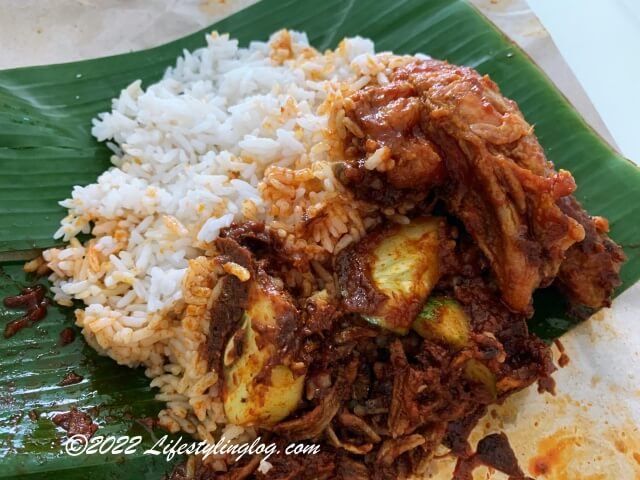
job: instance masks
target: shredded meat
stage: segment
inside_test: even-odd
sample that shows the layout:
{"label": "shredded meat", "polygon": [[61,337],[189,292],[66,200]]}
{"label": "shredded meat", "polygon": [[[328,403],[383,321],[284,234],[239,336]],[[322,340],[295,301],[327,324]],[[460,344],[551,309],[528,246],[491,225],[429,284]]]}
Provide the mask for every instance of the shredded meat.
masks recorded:
{"label": "shredded meat", "polygon": [[[498,286],[491,281],[484,257],[463,231],[443,239],[444,245],[441,257],[441,278],[433,290],[435,294],[454,298],[470,316],[470,345],[456,352],[412,332],[402,337],[373,326],[354,313],[347,313],[341,303],[324,292],[319,292],[300,302],[299,326],[291,325],[290,332],[295,330],[300,345],[293,350],[306,369],[305,393],[298,411],[260,434],[279,442],[320,442],[322,456],[274,456],[269,460],[274,467],[265,475],[276,480],[299,478],[398,479],[424,471],[438,446],[443,443],[450,445],[455,456],[468,459],[473,453],[465,439],[487,406],[537,381],[545,382],[555,368],[548,347],[528,332],[524,315],[514,313],[501,302]],[[232,466],[227,473],[210,473],[208,478],[262,478],[254,459]],[[465,374],[465,365],[470,359],[482,362],[495,380],[495,394],[491,394],[486,384]],[[244,248],[228,238],[227,253]],[[317,458],[323,458],[322,466],[316,463]]]}
{"label": "shredded meat", "polygon": [[[323,469],[311,468],[315,461],[312,457],[277,456],[267,476],[276,480],[305,477],[314,478],[347,478],[398,479],[424,471],[438,446],[443,443],[451,447],[453,454],[461,458],[470,458],[473,454],[465,438],[488,406],[536,382],[544,389],[552,390],[551,374],[555,369],[548,346],[528,332],[525,315],[512,312],[501,299],[499,285],[492,279],[487,259],[465,231],[447,227],[441,231],[440,278],[432,294],[455,299],[469,317],[469,345],[454,351],[445,344],[423,338],[411,331],[406,336],[398,336],[369,324],[356,313],[350,313],[340,300],[323,291],[298,301],[299,312],[282,332],[290,334],[279,343],[303,364],[306,372],[305,386],[299,409],[288,418],[270,427],[267,434],[277,442],[320,442],[326,455]],[[211,474],[210,478],[261,478],[254,459],[235,465],[226,473]],[[469,361],[480,362],[487,370],[492,384],[469,375],[465,367]],[[226,256],[240,262],[246,249],[227,237],[223,243]],[[257,282],[266,275],[251,255],[243,264],[255,269],[252,274]],[[475,465],[468,462],[459,467],[471,471]]]}
{"label": "shredded meat", "polygon": [[281,422],[273,428],[275,432],[280,434],[284,437],[293,441],[297,440],[315,438],[320,435],[338,412],[342,402],[348,397],[350,390],[349,386],[354,381],[357,370],[357,360],[355,359],[344,368],[340,370],[335,383],[326,395],[322,397],[318,405],[311,411],[295,419]]}
{"label": "shredded meat", "polygon": [[368,480],[371,478],[371,474],[367,466],[360,462],[351,459],[345,456],[340,458],[336,469],[336,478],[347,480]]}
{"label": "shredded meat", "polygon": [[[335,403],[334,387],[324,396],[313,396],[316,408],[294,420],[276,425],[276,433],[288,438],[286,430],[293,428],[295,438],[325,438],[333,447],[362,459],[369,472],[364,478],[399,478],[426,466],[437,445],[449,438],[455,453],[464,456],[472,455],[465,439],[487,406],[497,400],[488,395],[484,386],[470,381],[463,376],[463,357],[482,359],[491,369],[496,378],[499,399],[544,378],[548,378],[554,369],[548,347],[527,331],[525,317],[514,314],[500,300],[498,290],[482,276],[483,268],[469,269],[459,263],[445,263],[446,271],[437,289],[454,297],[466,308],[472,320],[474,347],[459,353],[453,353],[440,346],[411,334],[401,338],[379,332],[373,339],[372,330],[350,317],[348,322],[332,319],[333,334],[324,338],[334,338],[314,351],[309,368],[309,382],[313,382],[317,371],[333,371],[354,355],[361,359],[354,379],[342,398],[351,398],[353,413],[344,408],[345,400]],[[461,258],[477,258],[470,243],[462,242],[455,252]]]}
{"label": "shredded meat", "polygon": [[[300,479],[319,480],[370,480],[374,478],[391,478],[393,477],[376,476],[368,466],[351,458],[341,451],[328,446],[323,446],[322,450],[316,455],[304,456],[299,455],[287,456],[282,453],[277,454],[269,458],[269,462],[274,466],[265,474],[259,473],[255,477],[260,480],[296,480]],[[279,445],[280,452],[284,452],[285,444]]]}
{"label": "shredded meat", "polygon": [[[252,456],[246,461],[239,464],[234,469],[227,473],[219,475],[220,480],[243,480],[254,476],[254,473],[260,462],[260,456]],[[209,476],[204,478],[210,478]]]}
{"label": "shredded meat", "polygon": [[381,441],[381,438],[362,418],[345,411],[338,416],[339,423],[345,427],[352,430],[356,430],[373,443],[377,443]]}
{"label": "shredded meat", "polygon": [[[281,480],[311,479],[316,480],[327,480],[337,478],[342,478],[336,476],[336,455],[334,451],[322,451],[315,455],[304,456],[300,455],[276,455],[269,458],[269,462],[274,466],[265,474],[259,474],[255,476],[259,479],[270,480],[274,478]],[[284,451],[284,446],[281,450]]]}
{"label": "shredded meat", "polygon": [[252,457],[245,457],[239,462],[235,463],[232,469],[228,472],[222,471],[217,471],[212,468],[211,464],[207,463],[200,457],[191,457],[185,462],[178,463],[169,474],[162,477],[163,480],[243,480],[249,478],[255,478],[255,472],[260,462],[261,457],[257,455]]}
{"label": "shredded meat", "polygon": [[415,434],[405,436],[386,440],[382,445],[377,456],[377,461],[385,465],[391,465],[396,459],[398,457],[404,453],[424,444],[427,440],[421,435]]}

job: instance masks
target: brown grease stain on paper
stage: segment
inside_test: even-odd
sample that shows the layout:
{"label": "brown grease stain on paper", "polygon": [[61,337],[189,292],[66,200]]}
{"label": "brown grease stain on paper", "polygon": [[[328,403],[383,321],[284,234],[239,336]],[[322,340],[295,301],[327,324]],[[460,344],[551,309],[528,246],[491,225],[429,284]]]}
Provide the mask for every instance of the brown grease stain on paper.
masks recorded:
{"label": "brown grease stain on paper", "polygon": [[[528,469],[530,473],[540,479],[551,480],[606,480],[611,478],[640,479],[640,436],[636,425],[628,424],[621,429],[605,428],[601,435],[595,435],[590,424],[586,429],[579,419],[574,427],[563,427],[538,442],[537,447],[538,454],[529,460]],[[585,423],[593,423],[590,419]]]}
{"label": "brown grease stain on paper", "polygon": [[[578,400],[569,393],[559,392],[557,396],[546,395],[536,411],[526,414],[526,420],[519,412],[527,411],[531,405],[530,392],[521,392],[509,399],[502,405],[493,407],[481,421],[470,437],[472,445],[485,435],[499,431],[506,431],[523,470],[537,480],[640,480],[640,430],[624,401],[616,398],[624,398],[624,389],[599,377],[591,381],[594,389],[606,392],[600,403],[595,399]],[[485,471],[473,476],[475,480],[503,480],[502,474]]]}

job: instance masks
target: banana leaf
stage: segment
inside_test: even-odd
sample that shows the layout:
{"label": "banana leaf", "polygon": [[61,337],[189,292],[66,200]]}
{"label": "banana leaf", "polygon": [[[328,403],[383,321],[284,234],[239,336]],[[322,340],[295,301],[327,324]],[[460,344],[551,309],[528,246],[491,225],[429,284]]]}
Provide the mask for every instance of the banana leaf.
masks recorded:
{"label": "banana leaf", "polygon": [[[308,32],[311,43],[320,50],[335,46],[343,36],[360,35],[372,38],[379,49],[404,53],[424,52],[454,63],[470,65],[492,76],[505,94],[517,101],[555,166],[572,171],[579,186],[576,196],[590,212],[610,219],[612,237],[624,247],[629,259],[622,272],[622,292],[640,278],[640,170],[614,152],[583,120],[528,57],[463,0],[398,0],[390,3],[373,0],[265,0],[186,38],[146,51],[74,63],[0,71],[0,258],[6,260],[0,267],[0,296],[15,295],[21,287],[34,283],[15,260],[32,256],[39,249],[55,245],[52,235],[65,213],[57,202],[69,196],[72,186],[90,183],[109,166],[109,151],[90,136],[91,118],[110,107],[110,99],[133,80],[142,79],[144,86],[156,80],[184,49],[194,49],[204,44],[204,31],[229,32],[245,45],[251,40],[265,40],[271,32],[284,27]],[[155,414],[162,406],[155,400],[142,371],[128,369],[98,355],[79,338],[69,345],[60,346],[59,331],[74,324],[72,309],[52,306],[46,319],[0,344],[0,478],[131,479],[158,478],[172,467],[163,457],[144,455],[142,446],[132,456],[67,456],[63,450],[64,433],[51,422],[51,415],[75,405],[99,422],[101,435],[143,435],[147,447],[163,432],[147,430],[138,419]],[[559,336],[574,324],[563,315],[562,300],[551,292],[542,292],[536,299],[537,316],[530,322],[533,329],[548,340]],[[85,378],[81,383],[64,387],[56,385],[71,369]],[[20,313],[0,306],[2,326]]]}

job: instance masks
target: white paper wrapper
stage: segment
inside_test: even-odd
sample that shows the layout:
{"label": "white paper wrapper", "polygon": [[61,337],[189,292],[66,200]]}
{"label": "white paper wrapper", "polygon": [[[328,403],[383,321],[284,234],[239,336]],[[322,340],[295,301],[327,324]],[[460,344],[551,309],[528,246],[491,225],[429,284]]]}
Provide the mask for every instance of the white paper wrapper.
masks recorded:
{"label": "white paper wrapper", "polygon": [[[486,416],[472,436],[473,443],[486,434],[498,431],[506,432],[525,472],[536,478],[558,480],[603,479],[628,480],[640,478],[640,331],[636,324],[640,303],[640,283],[636,285],[615,301],[612,309],[599,314],[561,339],[571,363],[556,373],[557,396],[540,395],[532,388],[511,398],[503,405],[492,409],[496,414]],[[71,61],[140,49],[160,44],[195,31],[254,2],[250,0],[58,0],[54,3],[34,0],[3,0],[0,9],[0,68]],[[543,28],[523,0],[472,0],[487,16],[529,53],[566,95],[592,126],[612,144],[611,137],[596,111]],[[428,478],[449,479],[453,466],[449,459],[434,461]],[[478,468],[473,476],[477,479],[503,479],[504,475]]]}
{"label": "white paper wrapper", "polygon": [[1,0],[0,5],[0,69],[31,65],[39,65],[66,62],[133,51],[156,46],[194,32],[251,4],[257,0],[58,0],[52,1],[30,0]]}

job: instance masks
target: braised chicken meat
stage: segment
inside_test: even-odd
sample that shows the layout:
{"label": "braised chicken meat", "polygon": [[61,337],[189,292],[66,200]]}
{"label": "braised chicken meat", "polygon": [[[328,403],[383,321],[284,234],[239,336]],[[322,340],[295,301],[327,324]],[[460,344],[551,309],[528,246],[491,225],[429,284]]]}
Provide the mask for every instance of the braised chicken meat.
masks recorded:
{"label": "braised chicken meat", "polygon": [[[383,181],[366,183],[369,192],[363,195],[366,199],[389,198],[371,193],[376,185],[381,189],[407,190],[408,196],[431,189],[445,204],[448,213],[461,221],[488,260],[504,301],[512,310],[529,314],[532,310],[532,294],[535,289],[547,286],[555,280],[572,300],[596,309],[607,305],[614,288],[619,285],[618,275],[624,256],[620,248],[606,236],[607,229],[602,222],[597,226],[572,196],[576,186],[570,172],[555,170],[515,103],[503,97],[493,81],[468,67],[460,67],[436,60],[417,60],[396,70],[389,85],[369,87],[355,93],[345,104],[346,116],[359,127],[346,144],[346,153],[352,160],[340,177],[358,193],[362,190],[362,177],[374,177]],[[385,158],[376,169],[367,164],[375,156]],[[577,269],[584,262],[594,268]]]}

